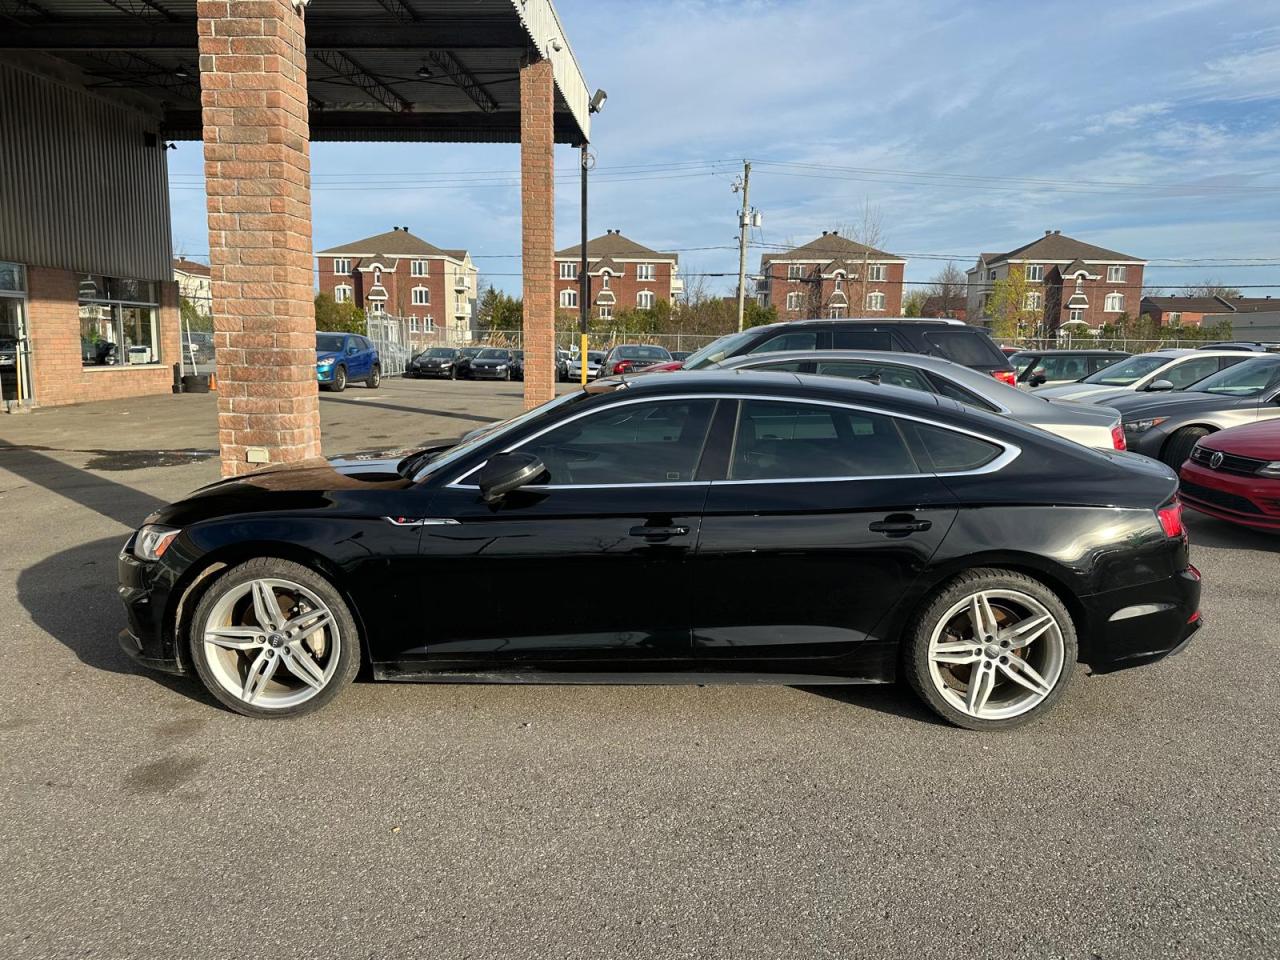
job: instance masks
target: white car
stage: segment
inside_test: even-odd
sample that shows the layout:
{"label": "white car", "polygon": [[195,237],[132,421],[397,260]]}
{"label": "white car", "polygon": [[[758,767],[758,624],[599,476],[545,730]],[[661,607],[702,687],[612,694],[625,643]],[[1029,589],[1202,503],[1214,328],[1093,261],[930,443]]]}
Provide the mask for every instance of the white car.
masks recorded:
{"label": "white car", "polygon": [[[587,377],[589,381],[595,379],[599,373],[600,365],[606,355],[606,351],[589,350],[587,356]],[[579,356],[575,355],[569,361],[569,368],[570,381],[579,381],[581,377],[581,365]]]}
{"label": "white car", "polygon": [[1107,367],[1077,382],[1041,388],[1035,391],[1036,395],[1045,398],[1104,404],[1140,391],[1157,392],[1183,389],[1219,371],[1256,355],[1243,351],[1216,350],[1167,349],[1136,355]]}

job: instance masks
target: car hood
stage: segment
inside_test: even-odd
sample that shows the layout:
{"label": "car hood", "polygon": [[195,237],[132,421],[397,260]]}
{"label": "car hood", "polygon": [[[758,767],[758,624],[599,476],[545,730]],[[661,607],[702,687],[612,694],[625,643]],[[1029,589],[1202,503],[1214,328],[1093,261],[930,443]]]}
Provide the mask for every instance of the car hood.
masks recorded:
{"label": "car hood", "polygon": [[1199,442],[1201,446],[1240,456],[1263,460],[1280,460],[1280,418],[1227,429],[1202,438]]}
{"label": "car hood", "polygon": [[1183,392],[1147,393],[1143,392],[1113,401],[1109,404],[1119,410],[1124,420],[1131,420],[1154,415],[1176,416],[1183,413],[1204,412],[1228,409],[1237,405],[1242,398]]}

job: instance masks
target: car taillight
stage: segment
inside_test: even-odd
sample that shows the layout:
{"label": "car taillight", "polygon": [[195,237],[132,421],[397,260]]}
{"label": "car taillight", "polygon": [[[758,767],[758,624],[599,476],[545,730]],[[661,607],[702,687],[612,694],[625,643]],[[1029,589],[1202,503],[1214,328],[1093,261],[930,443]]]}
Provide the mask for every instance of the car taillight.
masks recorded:
{"label": "car taillight", "polygon": [[1176,538],[1185,536],[1185,529],[1182,516],[1182,505],[1176,497],[1171,503],[1157,510],[1157,517],[1166,536],[1170,538]]}
{"label": "car taillight", "polygon": [[612,370],[614,374],[624,373],[630,370],[632,365],[629,361],[619,361],[614,364]]}
{"label": "car taillight", "polygon": [[1011,386],[1016,386],[1016,375],[1015,371],[1009,370],[997,370],[992,372],[992,376],[999,381]]}
{"label": "car taillight", "polygon": [[1127,449],[1127,444],[1124,432],[1121,424],[1117,423],[1111,427],[1111,433],[1114,449],[1123,451]]}

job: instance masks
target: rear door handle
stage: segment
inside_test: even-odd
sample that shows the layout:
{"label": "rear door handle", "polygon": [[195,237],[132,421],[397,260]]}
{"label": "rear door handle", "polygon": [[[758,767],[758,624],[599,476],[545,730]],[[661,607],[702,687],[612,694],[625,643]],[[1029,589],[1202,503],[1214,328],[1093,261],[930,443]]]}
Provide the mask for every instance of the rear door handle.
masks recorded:
{"label": "rear door handle", "polygon": [[926,531],[932,527],[932,520],[919,520],[912,516],[899,514],[887,517],[883,520],[871,522],[868,529],[873,532],[883,533],[889,536],[906,536],[914,532]]}
{"label": "rear door handle", "polygon": [[689,526],[651,526],[643,525],[630,528],[630,535],[636,537],[644,537],[648,539],[666,539],[679,536],[686,536],[689,532]]}

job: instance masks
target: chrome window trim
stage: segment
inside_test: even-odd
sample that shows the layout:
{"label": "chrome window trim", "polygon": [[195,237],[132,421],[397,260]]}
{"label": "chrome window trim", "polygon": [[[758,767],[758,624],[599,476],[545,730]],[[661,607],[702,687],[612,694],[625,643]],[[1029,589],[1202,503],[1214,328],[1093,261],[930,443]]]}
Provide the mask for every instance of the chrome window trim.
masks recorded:
{"label": "chrome window trim", "polygon": [[[679,481],[605,484],[549,484],[538,487],[546,490],[569,489],[615,489],[728,484],[799,483],[820,483],[877,480],[890,480],[932,477],[978,476],[997,472],[1017,459],[1022,451],[1017,445],[997,439],[976,431],[906,413],[893,413],[865,405],[835,400],[757,394],[696,393],[628,398],[607,406],[612,407],[669,400],[673,401],[698,399],[798,403],[855,410],[881,416],[898,418],[970,436],[1001,448],[1003,452],[982,467],[964,471],[925,471],[909,474],[785,478],[758,480]],[[551,425],[498,452],[509,453],[561,426],[597,412],[600,408],[581,412]],[[487,465],[487,459],[445,485],[447,489],[478,489],[478,485],[462,482]]]}

